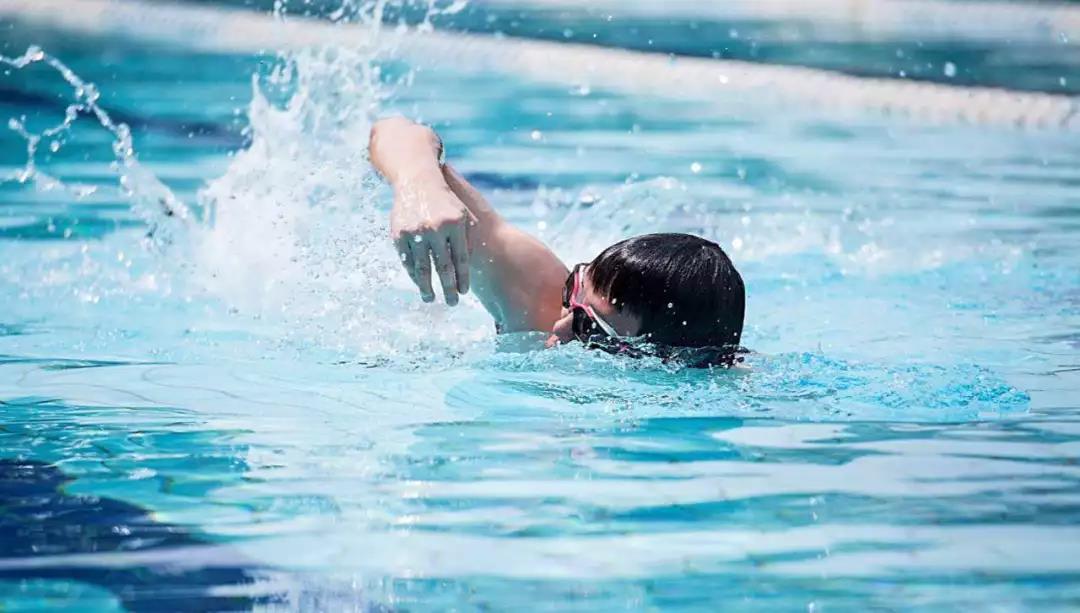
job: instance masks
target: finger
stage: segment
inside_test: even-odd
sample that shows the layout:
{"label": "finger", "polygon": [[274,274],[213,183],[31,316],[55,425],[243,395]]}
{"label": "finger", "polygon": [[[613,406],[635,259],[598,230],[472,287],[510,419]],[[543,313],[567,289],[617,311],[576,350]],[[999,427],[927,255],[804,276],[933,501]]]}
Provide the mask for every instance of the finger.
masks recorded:
{"label": "finger", "polygon": [[470,276],[469,257],[465,224],[462,224],[453,230],[450,235],[448,243],[456,275],[456,282],[459,293],[463,294],[468,293],[470,285]]}
{"label": "finger", "polygon": [[448,241],[437,241],[432,247],[432,254],[437,272],[441,283],[446,303],[452,306],[457,304],[458,300],[458,295],[456,275],[453,260],[449,251]]}
{"label": "finger", "polygon": [[407,237],[403,236],[394,240],[394,245],[399,257],[399,260],[409,273],[411,278],[414,267],[414,257],[410,245],[410,241]]}
{"label": "finger", "polygon": [[421,284],[417,275],[416,259],[411,246],[412,241],[406,237],[394,240],[398,252],[399,258],[409,277],[416,287],[422,291]]}
{"label": "finger", "polygon": [[433,302],[435,297],[431,281],[432,274],[430,252],[430,248],[426,242],[412,245],[412,251],[414,258],[414,278],[420,290],[423,302]]}

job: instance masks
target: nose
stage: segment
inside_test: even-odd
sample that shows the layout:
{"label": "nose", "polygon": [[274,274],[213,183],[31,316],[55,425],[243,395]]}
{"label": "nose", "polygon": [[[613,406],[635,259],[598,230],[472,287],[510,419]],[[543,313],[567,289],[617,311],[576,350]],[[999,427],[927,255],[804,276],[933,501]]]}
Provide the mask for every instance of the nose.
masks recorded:
{"label": "nose", "polygon": [[552,328],[552,333],[544,344],[549,348],[559,344],[570,342],[573,339],[572,326],[573,317],[571,312],[564,308],[559,319],[554,324]]}

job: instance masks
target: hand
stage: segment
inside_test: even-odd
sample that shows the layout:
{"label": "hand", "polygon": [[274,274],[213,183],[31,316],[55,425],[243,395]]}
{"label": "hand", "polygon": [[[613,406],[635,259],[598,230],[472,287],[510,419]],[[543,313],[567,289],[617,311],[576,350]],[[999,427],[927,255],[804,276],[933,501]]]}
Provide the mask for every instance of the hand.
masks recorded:
{"label": "hand", "polygon": [[411,186],[406,185],[395,190],[395,200],[391,216],[391,236],[402,262],[426,303],[436,300],[432,285],[432,263],[438,274],[446,303],[451,306],[458,304],[458,295],[469,292],[469,253],[467,231],[471,216],[467,208],[445,183],[438,185]]}

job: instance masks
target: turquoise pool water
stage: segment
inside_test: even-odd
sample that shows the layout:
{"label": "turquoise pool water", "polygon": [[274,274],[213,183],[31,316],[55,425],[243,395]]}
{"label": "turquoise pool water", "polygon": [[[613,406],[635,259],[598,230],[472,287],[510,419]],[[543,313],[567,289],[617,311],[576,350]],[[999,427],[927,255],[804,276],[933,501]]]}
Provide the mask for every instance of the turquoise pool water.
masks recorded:
{"label": "turquoise pool water", "polygon": [[[707,105],[670,95],[634,96],[467,70],[419,70],[341,49],[274,55],[217,54],[46,29],[4,21],[1,54],[14,58],[36,43],[100,90],[102,108],[131,127],[143,174],[117,167],[113,135],[84,115],[53,151],[47,138],[38,151],[39,180],[0,184],[0,606],[15,609],[65,606],[73,609],[578,610],[822,610],[928,608],[1070,609],[1080,601],[1080,144],[1075,133],[925,123],[781,104],[740,93]],[[454,309],[420,304],[394,260],[384,221],[388,194],[369,173],[363,151],[370,114],[396,110],[436,124],[454,161],[511,217],[552,242],[568,262],[586,259],[620,236],[665,228],[700,232],[724,244],[747,280],[749,368],[739,372],[680,371],[567,348],[531,351],[529,338],[500,344],[474,300]],[[0,73],[0,114],[38,131],[57,122],[75,91],[51,68],[40,64]],[[0,131],[0,174],[18,175],[26,160],[23,138]],[[153,213],[169,192],[193,211],[188,224]],[[117,183],[118,170],[132,176],[129,195]]]}

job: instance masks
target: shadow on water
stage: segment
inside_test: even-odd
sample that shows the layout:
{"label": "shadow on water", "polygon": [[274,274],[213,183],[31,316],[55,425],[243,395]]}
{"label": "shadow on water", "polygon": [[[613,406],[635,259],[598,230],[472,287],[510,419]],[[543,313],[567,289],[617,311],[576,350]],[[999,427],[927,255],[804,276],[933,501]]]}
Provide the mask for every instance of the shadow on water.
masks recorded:
{"label": "shadow on water", "polygon": [[[120,567],[76,561],[68,556],[83,554],[135,553],[159,550],[181,551],[211,544],[190,535],[183,527],[155,521],[146,510],[125,502],[105,497],[64,494],[64,485],[73,480],[55,467],[32,460],[0,459],[0,550],[4,554],[0,569],[0,580],[67,580],[95,584],[111,591],[126,609],[138,611],[239,610],[270,601],[270,597],[241,595],[254,589],[257,567],[233,564],[206,568],[177,562],[191,561],[172,556],[161,562]],[[40,565],[41,556],[58,556],[57,560]]]}
{"label": "shadow on water", "polygon": [[108,498],[65,494],[62,487],[72,479],[56,468],[40,462],[0,458],[0,494],[4,503],[0,508],[0,542],[6,562],[0,569],[0,578],[71,580],[94,584],[109,589],[129,610],[223,610],[248,609],[266,599],[221,592],[242,592],[241,587],[255,584],[254,567],[226,566],[211,568],[178,568],[175,563],[122,568],[59,562],[47,566],[14,564],[20,558],[147,551],[151,549],[186,548],[210,544],[191,536],[182,527],[154,521],[146,511],[134,505]]}

